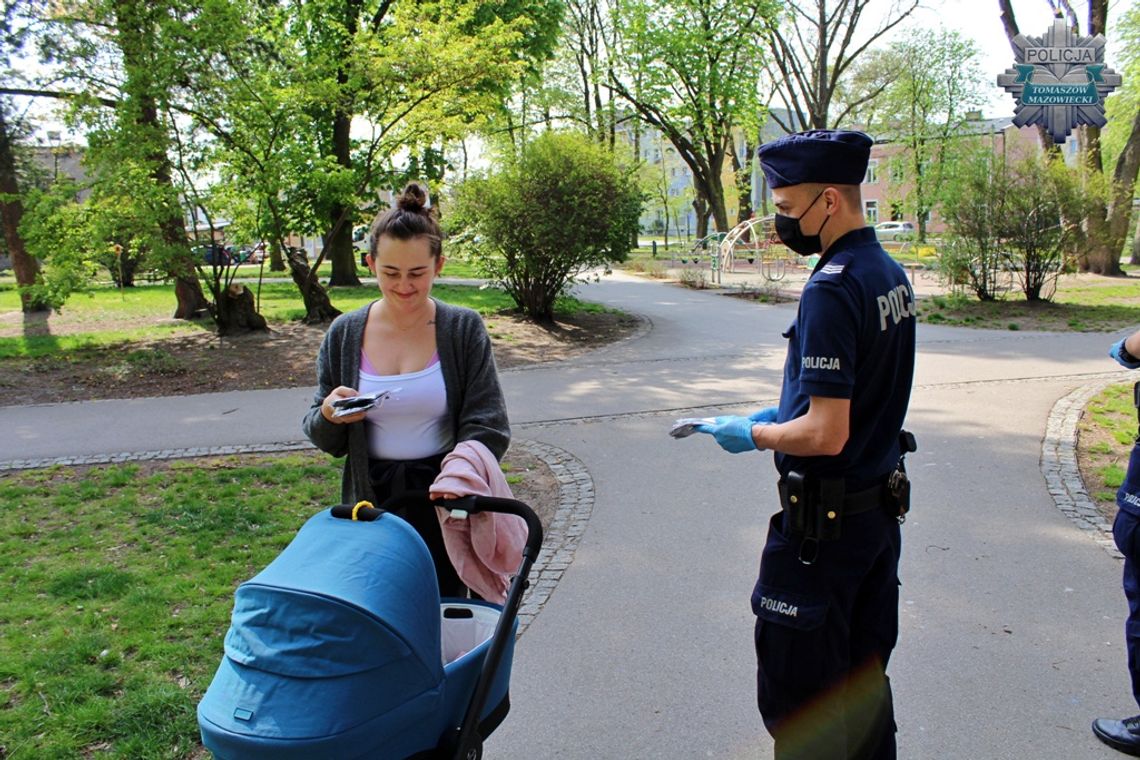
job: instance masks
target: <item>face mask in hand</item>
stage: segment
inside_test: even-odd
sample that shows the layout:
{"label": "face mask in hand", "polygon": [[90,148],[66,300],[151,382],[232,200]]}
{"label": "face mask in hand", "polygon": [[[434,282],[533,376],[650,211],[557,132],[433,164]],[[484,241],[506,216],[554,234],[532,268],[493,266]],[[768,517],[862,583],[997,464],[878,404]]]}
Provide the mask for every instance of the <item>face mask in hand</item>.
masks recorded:
{"label": "face mask in hand", "polygon": [[801,255],[808,255],[822,252],[822,243],[819,234],[830,218],[829,214],[815,235],[805,235],[802,230],[799,221],[807,213],[827,189],[818,194],[799,217],[792,217],[776,213],[774,221],[775,230],[781,242],[794,252]]}

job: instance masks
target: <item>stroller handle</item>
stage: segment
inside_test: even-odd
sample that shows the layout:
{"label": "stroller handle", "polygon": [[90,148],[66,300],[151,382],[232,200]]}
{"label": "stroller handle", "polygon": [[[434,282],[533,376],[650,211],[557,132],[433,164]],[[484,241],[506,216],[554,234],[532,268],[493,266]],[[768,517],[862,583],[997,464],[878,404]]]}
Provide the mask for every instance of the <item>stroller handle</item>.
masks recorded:
{"label": "stroller handle", "polygon": [[[541,521],[532,508],[524,502],[508,498],[472,495],[451,499],[431,499],[427,492],[405,492],[391,497],[379,507],[339,505],[332,508],[333,517],[366,521],[375,520],[385,512],[424,506],[428,504],[454,512],[464,512],[468,514],[477,514],[485,512],[495,512],[515,515],[523,519],[527,527],[527,538],[523,553],[523,557],[536,558],[543,544],[543,529]],[[357,517],[351,518],[355,511]]]}
{"label": "stroller handle", "polygon": [[495,512],[515,515],[523,519],[527,526],[528,532],[526,544],[524,550],[524,556],[535,557],[541,548],[543,539],[543,529],[540,519],[531,507],[525,503],[514,499],[485,496],[467,496],[454,499],[436,499],[431,502],[436,506],[453,512],[463,511],[469,514],[477,514],[485,512]]}

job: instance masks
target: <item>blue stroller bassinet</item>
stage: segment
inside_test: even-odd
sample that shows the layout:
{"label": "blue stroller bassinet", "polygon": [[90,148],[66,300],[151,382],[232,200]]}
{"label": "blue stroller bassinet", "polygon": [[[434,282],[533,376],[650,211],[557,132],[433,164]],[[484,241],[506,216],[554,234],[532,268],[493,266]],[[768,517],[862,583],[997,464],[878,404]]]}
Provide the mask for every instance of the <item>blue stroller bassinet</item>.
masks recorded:
{"label": "blue stroller bassinet", "polygon": [[230,628],[224,642],[225,655],[197,710],[203,744],[221,760],[313,758],[479,758],[484,740],[509,711],[508,687],[517,625],[517,611],[528,573],[541,545],[542,527],[531,508],[515,500],[474,497],[445,503],[472,513],[486,510],[517,514],[527,521],[529,534],[521,565],[512,583],[504,607],[471,600],[440,600],[432,559],[420,536],[402,519],[381,509],[340,506],[318,513],[304,525],[289,545],[261,572],[237,589]]}

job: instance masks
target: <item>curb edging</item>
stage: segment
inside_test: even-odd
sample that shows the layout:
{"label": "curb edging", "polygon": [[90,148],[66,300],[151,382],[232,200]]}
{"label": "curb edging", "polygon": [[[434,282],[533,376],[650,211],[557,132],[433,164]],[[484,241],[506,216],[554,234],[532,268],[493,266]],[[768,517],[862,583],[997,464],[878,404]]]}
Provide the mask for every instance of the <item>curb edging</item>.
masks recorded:
{"label": "curb edging", "polygon": [[1040,466],[1048,489],[1058,509],[1114,558],[1124,559],[1117,548],[1112,533],[1112,527],[1099,511],[1085,489],[1077,460],[1077,427],[1084,409],[1091,398],[1128,375],[1122,375],[1080,386],[1058,400],[1049,415],[1042,447]]}

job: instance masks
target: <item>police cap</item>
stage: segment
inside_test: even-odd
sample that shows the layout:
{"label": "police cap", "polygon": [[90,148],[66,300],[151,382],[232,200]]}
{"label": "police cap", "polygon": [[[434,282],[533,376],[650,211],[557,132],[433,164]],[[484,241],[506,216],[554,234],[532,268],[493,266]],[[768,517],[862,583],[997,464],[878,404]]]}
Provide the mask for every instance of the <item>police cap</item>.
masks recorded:
{"label": "police cap", "polygon": [[862,183],[867,167],[873,139],[863,132],[838,130],[812,130],[786,135],[759,147],[758,156],[769,187],[776,188],[807,183],[857,185]]}

